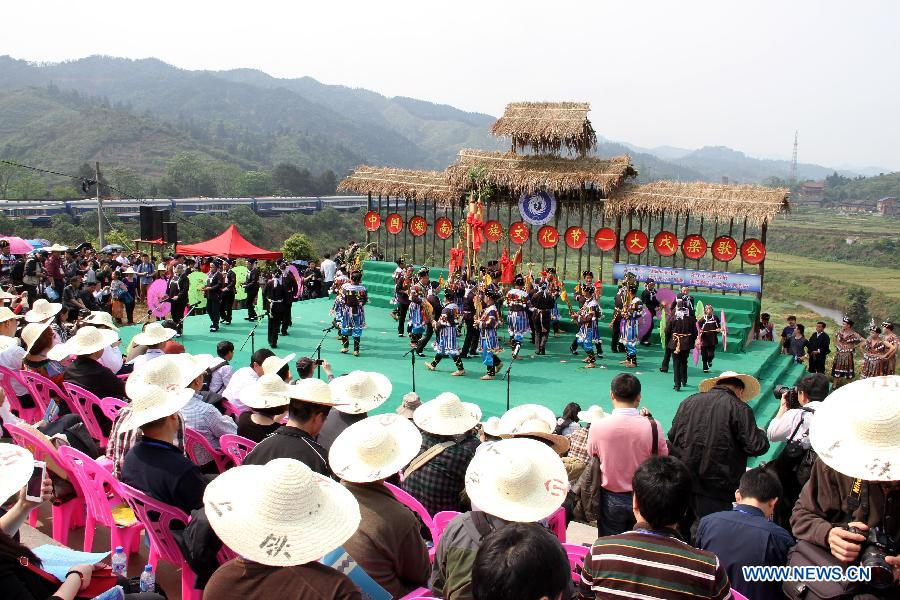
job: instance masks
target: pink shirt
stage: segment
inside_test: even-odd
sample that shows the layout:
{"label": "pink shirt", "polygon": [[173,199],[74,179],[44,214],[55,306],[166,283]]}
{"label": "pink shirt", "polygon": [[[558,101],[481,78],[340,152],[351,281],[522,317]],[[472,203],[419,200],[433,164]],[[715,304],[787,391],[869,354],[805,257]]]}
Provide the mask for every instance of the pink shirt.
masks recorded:
{"label": "pink shirt", "polygon": [[[615,408],[609,416],[593,423],[590,428],[588,438],[588,453],[593,456],[599,456],[602,462],[602,487],[611,492],[632,492],[632,477],[642,462],[651,456],[652,444],[652,429],[648,419],[640,415],[639,409],[625,408]],[[663,427],[657,421],[658,455],[665,456],[669,454]]]}

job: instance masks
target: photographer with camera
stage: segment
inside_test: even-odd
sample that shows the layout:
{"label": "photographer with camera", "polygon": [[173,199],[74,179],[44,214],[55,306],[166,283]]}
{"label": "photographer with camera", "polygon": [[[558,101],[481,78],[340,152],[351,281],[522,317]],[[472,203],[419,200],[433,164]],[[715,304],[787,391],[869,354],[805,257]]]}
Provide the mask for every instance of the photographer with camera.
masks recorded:
{"label": "photographer with camera", "polygon": [[884,376],[864,379],[844,386],[829,396],[818,408],[810,428],[809,439],[819,458],[792,514],[791,521],[793,533],[799,541],[788,557],[789,566],[845,566],[855,564],[871,568],[871,580],[865,584],[846,581],[785,582],[784,591],[792,598],[895,598],[900,596],[900,560],[897,542],[900,538],[900,446],[897,441],[900,430],[900,376]]}

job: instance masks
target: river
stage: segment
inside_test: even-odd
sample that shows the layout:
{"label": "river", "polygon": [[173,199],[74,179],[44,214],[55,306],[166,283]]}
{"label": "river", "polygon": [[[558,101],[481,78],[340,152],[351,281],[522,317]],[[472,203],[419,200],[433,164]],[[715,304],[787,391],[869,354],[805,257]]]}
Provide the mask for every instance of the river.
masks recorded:
{"label": "river", "polygon": [[839,326],[841,327],[843,315],[839,310],[822,307],[807,301],[795,301],[794,304],[802,306],[834,321]]}

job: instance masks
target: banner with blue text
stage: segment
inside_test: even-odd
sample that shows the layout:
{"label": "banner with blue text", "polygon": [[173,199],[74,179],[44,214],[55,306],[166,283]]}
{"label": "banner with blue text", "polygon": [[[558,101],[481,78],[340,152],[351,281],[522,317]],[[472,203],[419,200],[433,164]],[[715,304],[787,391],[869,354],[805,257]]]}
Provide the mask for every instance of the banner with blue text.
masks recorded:
{"label": "banner with blue text", "polygon": [[683,285],[693,287],[700,287],[719,290],[749,292],[760,292],[762,283],[760,275],[746,273],[711,271],[658,266],[614,263],[613,268],[613,278],[618,280],[623,279],[626,272],[634,272],[638,281],[645,282],[651,278],[658,284]]}

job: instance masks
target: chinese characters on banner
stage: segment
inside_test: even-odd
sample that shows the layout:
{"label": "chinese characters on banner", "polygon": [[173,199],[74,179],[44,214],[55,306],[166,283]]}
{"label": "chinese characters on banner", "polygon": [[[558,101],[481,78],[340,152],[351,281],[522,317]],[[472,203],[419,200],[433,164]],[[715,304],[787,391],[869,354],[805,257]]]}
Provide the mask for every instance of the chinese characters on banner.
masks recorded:
{"label": "chinese characters on banner", "polygon": [[364,225],[369,232],[378,230],[381,224],[381,218],[380,214],[376,211],[370,211],[365,214],[364,220]]}
{"label": "chinese characters on banner", "polygon": [[677,252],[678,242],[676,235],[673,233],[665,230],[660,232],[654,237],[653,246],[657,253],[662,256],[672,256]]}
{"label": "chinese characters on banner", "polygon": [[648,236],[643,231],[637,230],[631,230],[625,235],[624,240],[625,249],[628,253],[638,255],[647,250],[648,242]]}
{"label": "chinese characters on banner", "polygon": [[428,228],[427,222],[425,218],[421,216],[415,216],[409,220],[409,229],[411,233],[414,237],[419,237],[425,234]]}
{"label": "chinese characters on banner", "polygon": [[753,265],[760,264],[765,259],[766,253],[765,246],[760,240],[753,238],[749,238],[744,241],[741,246],[740,249],[741,256],[745,263]]}
{"label": "chinese characters on banner", "polygon": [[715,260],[723,262],[728,262],[735,258],[737,251],[737,243],[731,236],[720,236],[714,240],[712,247],[712,254]]}
{"label": "chinese characters on banner", "polygon": [[435,233],[439,239],[445,240],[451,237],[453,233],[453,223],[448,217],[439,217],[435,223]]}
{"label": "chinese characters on banner", "polygon": [[522,245],[527,242],[530,236],[530,232],[527,226],[523,222],[519,221],[510,225],[509,232],[509,238],[511,242],[518,245]]}
{"label": "chinese characters on banner", "polygon": [[683,268],[614,263],[613,268],[613,279],[623,279],[625,272],[634,272],[638,281],[645,282],[651,278],[658,284],[665,284],[693,286],[719,290],[750,292],[760,292],[762,288],[762,281],[760,275],[749,273],[695,270]]}
{"label": "chinese characters on banner", "polygon": [[503,229],[501,223],[496,220],[489,220],[485,225],[485,237],[490,242],[498,242],[501,238],[503,234]]}
{"label": "chinese characters on banner", "polygon": [[618,238],[614,230],[610,228],[602,228],[597,231],[594,237],[594,242],[598,249],[602,251],[608,251],[614,248],[618,243]]}
{"label": "chinese characters on banner", "polygon": [[689,259],[698,260],[706,254],[707,248],[707,242],[701,235],[695,234],[691,234],[684,238],[681,246],[683,255]]}
{"label": "chinese characters on banner", "polygon": [[393,214],[388,215],[386,221],[386,228],[388,232],[395,235],[399,233],[403,230],[404,225],[402,216],[396,213],[391,213]]}
{"label": "chinese characters on banner", "polygon": [[567,246],[573,249],[580,249],[586,243],[587,235],[585,231],[580,227],[574,226],[567,229],[564,236]]}
{"label": "chinese characters on banner", "polygon": [[554,226],[546,225],[539,229],[538,234],[538,241],[541,247],[545,249],[555,247],[559,241],[559,235]]}

